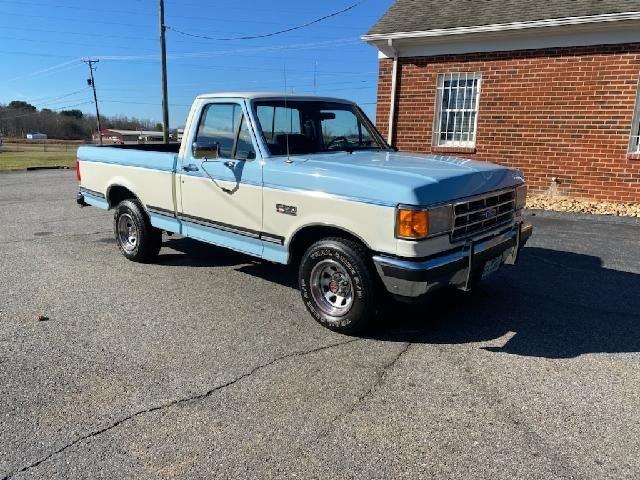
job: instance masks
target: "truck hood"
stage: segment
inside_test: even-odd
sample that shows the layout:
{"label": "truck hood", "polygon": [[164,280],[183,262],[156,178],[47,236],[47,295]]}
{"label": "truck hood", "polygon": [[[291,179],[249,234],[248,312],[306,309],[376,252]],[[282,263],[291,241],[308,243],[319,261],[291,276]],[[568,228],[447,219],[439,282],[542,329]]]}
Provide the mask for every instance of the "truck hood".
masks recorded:
{"label": "truck hood", "polygon": [[303,156],[291,156],[288,163],[286,157],[273,157],[264,171],[265,188],[282,186],[317,191],[347,197],[355,200],[391,206],[399,204],[426,205],[439,203],[515,186],[525,181],[522,175],[518,170],[489,163],[443,155],[366,151],[341,152]]}

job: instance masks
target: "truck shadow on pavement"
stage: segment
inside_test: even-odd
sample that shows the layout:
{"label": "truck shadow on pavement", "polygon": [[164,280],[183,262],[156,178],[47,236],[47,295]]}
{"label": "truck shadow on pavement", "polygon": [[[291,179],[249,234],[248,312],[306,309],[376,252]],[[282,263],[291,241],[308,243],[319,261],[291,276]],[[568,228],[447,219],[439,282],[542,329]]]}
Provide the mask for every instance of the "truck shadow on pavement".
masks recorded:
{"label": "truck shadow on pavement", "polygon": [[[487,343],[479,347],[488,351],[525,356],[552,358],[572,358],[582,354],[640,352],[640,275],[606,268],[598,257],[536,247],[525,247],[517,267],[504,267],[473,292],[467,293],[445,289],[427,297],[424,302],[414,305],[386,302],[378,325],[362,337],[384,341],[439,344]],[[165,245],[180,253],[163,254],[159,258],[160,264],[199,267],[231,266],[246,274],[291,288],[297,289],[295,269],[256,260],[248,256],[187,239],[178,238],[165,241]]]}
{"label": "truck shadow on pavement", "polygon": [[388,313],[371,337],[382,340],[440,344],[458,344],[487,342],[482,348],[488,351],[526,356],[553,358],[571,358],[590,353],[611,353],[640,352],[640,275],[604,268],[599,257],[535,247],[526,247],[517,266],[504,268],[474,292],[442,291],[440,295],[434,295],[421,305],[402,306],[392,314]]}

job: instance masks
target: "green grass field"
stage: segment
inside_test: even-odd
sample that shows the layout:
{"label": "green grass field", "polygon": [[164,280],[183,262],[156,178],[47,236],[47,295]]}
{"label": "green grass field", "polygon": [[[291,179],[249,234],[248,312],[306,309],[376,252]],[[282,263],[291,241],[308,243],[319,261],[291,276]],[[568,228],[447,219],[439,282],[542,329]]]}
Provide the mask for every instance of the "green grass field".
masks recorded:
{"label": "green grass field", "polygon": [[27,152],[18,152],[0,151],[0,171],[19,170],[25,169],[28,167],[49,167],[58,166],[75,167],[76,154],[75,150],[67,152],[39,152],[35,151]]}

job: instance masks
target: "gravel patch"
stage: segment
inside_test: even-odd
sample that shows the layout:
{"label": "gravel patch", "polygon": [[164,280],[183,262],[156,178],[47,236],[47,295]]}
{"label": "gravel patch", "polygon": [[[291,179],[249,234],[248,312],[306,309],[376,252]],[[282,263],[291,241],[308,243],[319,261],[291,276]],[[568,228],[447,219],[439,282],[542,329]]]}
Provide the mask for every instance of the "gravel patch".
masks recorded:
{"label": "gravel patch", "polygon": [[532,196],[527,199],[527,208],[533,210],[546,210],[563,212],[584,213],[603,215],[608,215],[632,217],[640,217],[640,203],[627,203],[609,202],[589,200],[582,200],[564,197],[538,196]]}

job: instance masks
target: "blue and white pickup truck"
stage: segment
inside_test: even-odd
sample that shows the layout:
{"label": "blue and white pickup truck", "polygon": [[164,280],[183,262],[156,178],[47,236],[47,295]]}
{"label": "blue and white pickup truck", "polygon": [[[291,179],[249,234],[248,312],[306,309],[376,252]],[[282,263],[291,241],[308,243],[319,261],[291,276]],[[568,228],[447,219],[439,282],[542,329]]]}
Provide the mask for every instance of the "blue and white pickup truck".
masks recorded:
{"label": "blue and white pickup truck", "polygon": [[160,252],[163,230],[278,263],[299,265],[298,278],[304,304],[315,319],[328,328],[349,334],[363,329],[375,317],[383,289],[400,299],[417,299],[435,288],[450,285],[466,290],[504,264],[515,264],[519,251],[533,231],[520,216],[527,196],[524,178],[517,170],[482,162],[444,156],[398,153],[388,145],[356,103],[334,98],[258,93],[219,93],[198,96],[191,108],[181,145],[128,145],[112,147],[82,146],[78,151],[79,204],[114,210],[114,227],[117,244],[123,255],[132,261],[149,262]]}

